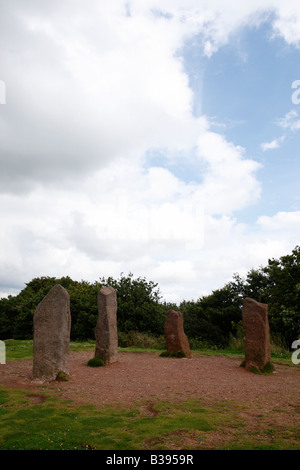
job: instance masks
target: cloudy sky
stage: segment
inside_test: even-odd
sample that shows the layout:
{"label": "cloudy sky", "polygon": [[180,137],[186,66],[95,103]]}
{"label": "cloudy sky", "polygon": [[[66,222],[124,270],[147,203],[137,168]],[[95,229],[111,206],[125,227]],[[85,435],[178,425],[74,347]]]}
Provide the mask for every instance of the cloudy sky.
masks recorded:
{"label": "cloudy sky", "polygon": [[127,0],[0,0],[0,297],[17,294],[33,277],[69,275],[73,279],[94,282],[98,278],[130,273],[157,282],[165,301],[195,300],[223,286],[237,272],[243,276],[251,269],[267,264],[268,258],[277,258],[290,252],[300,241],[300,159],[300,0]]}

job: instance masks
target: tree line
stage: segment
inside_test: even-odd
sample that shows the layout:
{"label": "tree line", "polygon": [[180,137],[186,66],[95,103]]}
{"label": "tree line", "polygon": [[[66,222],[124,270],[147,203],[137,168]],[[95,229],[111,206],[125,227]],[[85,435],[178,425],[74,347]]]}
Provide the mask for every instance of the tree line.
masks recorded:
{"label": "tree line", "polygon": [[271,335],[277,338],[289,348],[293,341],[300,338],[300,247],[296,246],[292,253],[278,259],[269,259],[267,266],[251,269],[244,278],[234,273],[232,280],[223,287],[214,291],[209,295],[200,297],[197,301],[182,301],[179,305],[163,302],[158,284],[140,277],[134,278],[132,272],[125,276],[122,272],[118,279],[103,277],[93,283],[85,281],[74,281],[68,276],[58,279],[54,277],[41,277],[32,279],[18,295],[0,299],[0,339],[33,339],[33,316],[37,305],[55,284],[59,283],[69,292],[72,321],[71,332],[71,340],[83,340],[94,339],[94,330],[98,318],[97,296],[100,289],[109,284],[117,290],[118,309],[117,313],[118,331],[125,333],[134,331],[159,336],[164,334],[164,323],[167,309],[174,309],[182,312],[184,319],[184,329],[190,341],[198,341],[209,346],[226,347],[231,339],[242,326],[242,305],[244,297],[250,297],[258,301],[269,305],[269,319]]}

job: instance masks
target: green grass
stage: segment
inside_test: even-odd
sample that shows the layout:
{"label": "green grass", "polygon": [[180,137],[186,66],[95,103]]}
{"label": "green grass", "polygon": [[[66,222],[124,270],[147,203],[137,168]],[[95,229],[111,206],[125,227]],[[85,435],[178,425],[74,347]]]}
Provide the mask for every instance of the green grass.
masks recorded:
{"label": "green grass", "polygon": [[100,358],[96,357],[92,357],[87,363],[88,366],[91,367],[103,367],[105,364],[104,360]]}
{"label": "green grass", "polygon": [[[6,352],[6,360],[12,360],[29,359],[33,357],[33,340],[5,340]],[[95,341],[80,342],[76,342],[70,341],[70,351],[85,350],[95,350]]]}
{"label": "green grass", "polygon": [[[268,361],[265,365],[263,369],[261,370],[255,367],[251,367],[250,370],[252,372],[255,374],[257,374],[262,375],[260,374],[267,375],[272,375],[275,370],[275,368],[272,362],[270,361]],[[240,367],[244,367],[246,366],[246,362],[244,359],[240,365]]]}
{"label": "green grass", "polygon": [[[266,426],[263,431],[257,432],[250,431],[239,413],[246,408],[227,403],[221,403],[208,407],[203,405],[200,399],[189,400],[183,403],[172,403],[168,401],[160,401],[151,406],[152,414],[144,412],[151,403],[147,402],[125,407],[106,406],[100,409],[89,405],[76,405],[70,401],[64,401],[45,393],[35,394],[25,390],[7,390],[0,387],[0,450],[91,450],[163,450],[178,449],[182,450],[213,449],[299,449],[299,427],[287,424],[280,429]],[[264,417],[259,418],[263,421]]]}
{"label": "green grass", "polygon": [[32,397],[24,390],[9,391],[4,389],[0,389],[0,415],[1,419],[0,440],[0,450],[35,450],[39,449],[48,450],[100,449],[120,450],[133,449],[140,450],[149,447],[163,449],[170,436],[190,432],[195,429],[205,433],[217,427],[211,412],[197,407],[197,403],[192,402],[179,406],[173,406],[169,403],[161,402],[158,407],[158,413],[156,417],[150,417],[137,408],[116,408],[109,406],[101,409],[91,406],[76,406],[70,402],[61,401],[49,395],[43,395],[47,399],[41,404],[31,404]]}
{"label": "green grass", "polygon": [[23,359],[32,358],[33,352],[33,341],[31,340],[6,340],[5,342],[6,356],[6,360],[18,360]]}
{"label": "green grass", "polygon": [[162,351],[164,352],[160,353],[160,357],[164,357],[179,358],[184,358],[186,357],[183,351],[171,351],[173,352],[166,351]]}

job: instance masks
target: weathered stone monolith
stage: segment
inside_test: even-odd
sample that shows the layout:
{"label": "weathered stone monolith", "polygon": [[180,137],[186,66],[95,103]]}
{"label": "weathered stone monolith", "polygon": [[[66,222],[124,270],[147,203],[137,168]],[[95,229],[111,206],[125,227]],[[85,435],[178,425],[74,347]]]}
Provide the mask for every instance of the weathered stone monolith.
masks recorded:
{"label": "weathered stone monolith", "polygon": [[188,339],[184,332],[183,317],[181,312],[176,311],[172,310],[168,310],[166,315],[165,326],[165,331],[166,345],[168,353],[172,353],[183,352],[186,357],[189,358],[191,357],[190,347]]}
{"label": "weathered stone monolith", "polygon": [[0,343],[0,364],[5,364],[6,362],[6,347],[5,342],[1,340]]}
{"label": "weathered stone monolith", "polygon": [[70,299],[68,292],[60,285],[56,284],[38,305],[35,311],[33,322],[34,326],[33,349],[33,380],[45,382],[55,380],[59,371],[69,376],[69,349],[71,324]]}
{"label": "weathered stone monolith", "polygon": [[245,298],[243,303],[242,314],[243,323],[245,334],[245,367],[249,369],[254,368],[262,371],[266,365],[271,359],[270,337],[268,315],[268,305],[260,303],[250,298]]}
{"label": "weathered stone monolith", "polygon": [[118,357],[118,344],[117,321],[117,299],[116,290],[110,286],[101,289],[98,294],[98,319],[95,331],[96,344],[95,357],[102,358],[105,364],[109,364],[117,361]]}

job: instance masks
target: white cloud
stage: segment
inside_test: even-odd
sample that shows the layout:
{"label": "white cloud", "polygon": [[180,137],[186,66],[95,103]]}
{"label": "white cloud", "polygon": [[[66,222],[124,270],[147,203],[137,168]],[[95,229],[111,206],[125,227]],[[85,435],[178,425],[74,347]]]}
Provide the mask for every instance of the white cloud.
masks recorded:
{"label": "white cloud", "polygon": [[285,114],[287,115],[282,118],[277,120],[277,124],[281,127],[292,131],[300,129],[300,119],[298,119],[298,112],[294,109]]}
{"label": "white cloud", "polygon": [[[109,193],[105,185],[97,194],[98,198],[94,199],[94,192],[101,179],[101,173],[90,180],[92,192],[68,190],[46,189],[41,187],[26,198],[9,195],[2,198],[0,241],[1,251],[1,296],[9,292],[7,286],[19,288],[35,276],[58,276],[69,275],[72,279],[93,281],[103,276],[119,277],[120,273],[133,272],[135,276],[143,276],[158,283],[165,300],[177,301],[197,298],[223,286],[225,282],[230,281],[234,272],[245,275],[249,269],[265,265],[269,257],[278,257],[291,251],[297,243],[300,226],[300,213],[279,213],[271,217],[260,217],[253,232],[246,224],[240,224],[230,215],[215,216],[204,212],[198,238],[192,241],[181,239],[153,239],[149,236],[141,240],[133,234],[127,239],[124,235],[122,221],[114,218],[117,208],[112,201],[119,194],[115,185]],[[172,219],[172,214],[165,213],[165,218],[160,221],[162,228],[172,226],[180,232],[183,222],[182,218]],[[119,231],[120,239],[113,239],[103,233],[103,227],[112,225]],[[193,200],[193,195],[183,190],[177,200],[179,205]],[[141,219],[133,216],[124,222],[135,225]],[[138,200],[131,198],[132,210],[138,206]],[[145,174],[141,182],[146,184],[149,175]],[[143,191],[136,190],[135,195],[143,197]],[[171,202],[173,193],[169,192]]]}
{"label": "white cloud", "polygon": [[[104,11],[97,12],[97,3],[93,1],[91,11],[83,9],[80,20],[75,12],[66,22],[63,6],[61,18],[54,10],[49,17],[37,5],[37,14],[33,15],[22,9],[14,19],[15,25],[22,34],[14,38],[14,28],[6,34],[6,46],[2,62],[6,73],[8,104],[2,118],[2,130],[0,144],[3,157],[2,190],[28,189],[36,181],[61,180],[75,179],[104,166],[113,158],[133,152],[144,153],[150,146],[185,147],[192,144],[198,124],[191,116],[192,94],[180,60],[174,57],[175,49],[181,45],[182,33],[173,22],[159,21],[147,16],[130,19],[107,3]],[[13,43],[17,60],[13,60],[10,43]],[[10,20],[15,11],[7,7]]]}
{"label": "white cloud", "polygon": [[265,142],[261,144],[262,151],[265,151],[279,148],[282,143],[286,138],[289,131],[292,132],[297,131],[300,127],[300,119],[298,119],[298,112],[294,109],[290,110],[292,111],[287,112],[283,118],[280,118],[275,121],[276,125],[280,127],[285,130],[285,134],[278,138],[276,138],[269,142]]}
{"label": "white cloud", "polygon": [[206,132],[198,139],[198,154],[208,162],[209,168],[205,175],[203,184],[198,191],[198,195],[205,203],[205,208],[208,213],[229,213],[235,210],[244,208],[251,202],[253,203],[259,200],[261,191],[260,186],[256,178],[256,173],[260,166],[256,161],[244,158],[244,149],[229,142],[222,136],[213,132]]}
{"label": "white cloud", "polygon": [[[291,35],[288,28],[295,26],[300,16],[298,2],[258,1],[233,2],[185,0],[90,1],[87,6],[78,0],[70,2],[54,0],[50,2],[3,0],[1,19],[1,79],[6,85],[6,105],[1,107],[0,126],[1,174],[0,198],[1,226],[0,230],[1,286],[18,288],[33,277],[44,275],[69,275],[77,279],[93,280],[106,275],[118,276],[122,271],[144,275],[160,283],[167,299],[195,297],[218,287],[236,271],[257,265],[266,254],[264,233],[267,229],[267,220],[260,219],[261,239],[252,239],[247,228],[235,221],[233,213],[259,200],[262,190],[256,175],[261,165],[247,156],[246,150],[212,131],[206,118],[193,116],[193,96],[180,52],[187,38],[199,36],[203,54],[210,57],[240,28],[259,25],[269,11],[275,12],[274,31],[291,44],[297,44],[297,34]],[[147,151],[154,148],[163,149],[166,157],[165,168],[150,166],[145,162]],[[190,159],[191,169],[190,181],[179,174],[182,155]],[[299,124],[294,113],[286,116],[281,127],[296,129]],[[294,223],[286,217],[287,229]],[[278,141],[264,145],[274,148]]]}
{"label": "white cloud", "polygon": [[[259,232],[252,234],[246,224],[240,224],[230,215],[215,216],[210,207],[218,205],[218,197],[214,203],[207,201],[208,210],[198,211],[198,226],[193,218],[193,212],[183,212],[186,207],[193,208],[197,201],[200,208],[202,203],[198,196],[202,185],[191,185],[177,179],[171,173],[162,178],[169,171],[160,169],[143,172],[133,159],[126,173],[126,163],[113,164],[119,171],[101,171],[82,183],[77,189],[63,189],[40,187],[26,197],[7,195],[2,197],[1,213],[2,219],[0,234],[1,257],[3,269],[1,277],[1,285],[19,286],[37,276],[55,276],[70,275],[73,279],[94,281],[100,277],[109,275],[118,277],[121,272],[144,276],[158,283],[166,300],[195,299],[230,280],[234,272],[246,273],[249,268],[259,266],[264,260],[285,248],[291,248],[299,232],[295,230],[294,219],[285,218],[285,232],[278,242],[274,233],[263,219],[259,220]],[[155,239],[155,230],[148,225],[141,230],[145,211],[157,206],[159,216],[155,225],[165,237]],[[190,233],[182,230],[195,225],[198,229],[190,240]],[[127,211],[123,220],[121,209],[126,195]],[[170,177],[169,182],[161,193],[159,183],[164,184]],[[129,227],[134,227],[134,232],[125,232]],[[293,233],[293,239],[288,238]]]}
{"label": "white cloud", "polygon": [[[203,50],[209,56],[230,39],[230,35],[243,25],[258,25],[269,9],[276,11],[278,22],[276,28],[288,41],[293,42],[285,33],[285,23],[290,24],[290,17],[300,9],[295,2],[252,2],[221,2],[216,0],[199,5],[197,1],[134,1],[125,3],[120,0],[115,2],[89,2],[89,8],[83,7],[80,1],[73,1],[71,15],[67,2],[53,2],[46,6],[36,1],[3,1],[4,9],[1,17],[3,46],[1,61],[7,87],[7,106],[1,118],[0,150],[2,154],[1,191],[28,191],[36,181],[66,181],[75,179],[104,166],[112,159],[131,152],[144,153],[149,147],[162,146],[173,149],[186,148],[194,145],[199,125],[192,115],[193,96],[180,58],[177,54],[187,37],[198,34],[203,36]],[[154,14],[162,10],[166,15]]]}
{"label": "white cloud", "polygon": [[274,139],[273,141],[269,142],[265,142],[261,144],[261,146],[264,151],[266,150],[279,148],[279,143],[278,139]]}
{"label": "white cloud", "polygon": [[278,16],[274,22],[273,26],[274,30],[274,33],[283,37],[287,43],[295,46],[300,48],[300,6],[298,0],[291,0],[286,2],[278,2]]}
{"label": "white cloud", "polygon": [[282,142],[284,141],[285,137],[286,136],[283,136],[280,138],[275,139],[270,142],[265,142],[261,144],[261,148],[265,151],[279,148]]}
{"label": "white cloud", "polygon": [[260,216],[257,222],[263,230],[269,233],[274,231],[277,235],[279,231],[284,233],[284,232],[292,230],[296,233],[300,234],[300,211],[289,212],[285,212],[281,211],[274,215],[273,217],[269,216]]}

